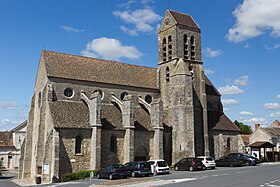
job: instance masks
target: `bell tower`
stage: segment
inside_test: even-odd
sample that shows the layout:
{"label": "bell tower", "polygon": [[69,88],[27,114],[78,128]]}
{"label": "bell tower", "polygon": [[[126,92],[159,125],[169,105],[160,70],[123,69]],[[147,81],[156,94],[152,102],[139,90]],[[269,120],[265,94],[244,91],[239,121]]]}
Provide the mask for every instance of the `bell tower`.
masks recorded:
{"label": "bell tower", "polygon": [[158,33],[158,57],[159,83],[165,119],[168,119],[168,123],[172,128],[172,162],[174,163],[183,156],[209,155],[208,138],[207,113],[207,109],[205,89],[205,77],[202,66],[201,43],[201,31],[199,27],[190,15],[185,14],[174,11],[167,10]]}

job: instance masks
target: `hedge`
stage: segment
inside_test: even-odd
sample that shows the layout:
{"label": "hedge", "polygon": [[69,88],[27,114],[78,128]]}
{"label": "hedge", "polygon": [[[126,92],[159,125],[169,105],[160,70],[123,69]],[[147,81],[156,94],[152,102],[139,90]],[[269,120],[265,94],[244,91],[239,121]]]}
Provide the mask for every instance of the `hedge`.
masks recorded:
{"label": "hedge", "polygon": [[62,174],[61,182],[66,182],[76,180],[84,179],[90,177],[90,174],[92,171],[95,177],[97,172],[96,170],[82,170],[77,172],[71,173],[67,173],[63,175]]}

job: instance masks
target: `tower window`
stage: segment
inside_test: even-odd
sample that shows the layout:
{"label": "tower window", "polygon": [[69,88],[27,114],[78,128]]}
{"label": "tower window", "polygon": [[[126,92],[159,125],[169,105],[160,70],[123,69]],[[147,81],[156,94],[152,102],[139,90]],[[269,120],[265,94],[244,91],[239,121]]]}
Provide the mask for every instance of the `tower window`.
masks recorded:
{"label": "tower window", "polygon": [[110,138],[110,152],[117,152],[117,140],[115,135],[112,135]]}
{"label": "tower window", "polygon": [[166,82],[169,82],[170,80],[170,72],[169,67],[166,67]]}
{"label": "tower window", "polygon": [[229,136],[227,139],[227,148],[230,148],[231,144],[231,138]]}
{"label": "tower window", "polygon": [[120,96],[120,99],[123,100],[124,100],[124,97],[129,94],[126,92],[122,92]]}
{"label": "tower window", "polygon": [[169,34],[168,39],[168,60],[171,60],[172,58],[172,38]]}
{"label": "tower window", "polygon": [[152,97],[150,95],[146,95],[145,98],[145,100],[149,105],[152,101]]}
{"label": "tower window", "polygon": [[76,135],[75,142],[75,154],[81,154],[82,152],[81,153],[82,143],[82,138],[79,134],[77,137]]}
{"label": "tower window", "polygon": [[191,60],[195,60],[195,41],[194,36],[191,36],[190,43],[191,41]]}
{"label": "tower window", "polygon": [[166,60],[166,38],[163,38],[162,44],[162,48],[163,54],[162,53],[164,63]]}
{"label": "tower window", "polygon": [[64,96],[68,98],[72,98],[74,96],[74,92],[72,88],[66,88],[64,91]]}
{"label": "tower window", "polygon": [[189,57],[188,52],[188,38],[186,34],[185,33],[183,40],[184,38],[184,48],[183,46],[184,50],[184,58],[187,59],[188,59],[188,55]]}

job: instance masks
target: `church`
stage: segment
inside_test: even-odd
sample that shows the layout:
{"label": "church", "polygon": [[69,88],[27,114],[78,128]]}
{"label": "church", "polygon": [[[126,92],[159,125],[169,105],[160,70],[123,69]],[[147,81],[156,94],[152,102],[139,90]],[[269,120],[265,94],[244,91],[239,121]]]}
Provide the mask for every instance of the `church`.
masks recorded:
{"label": "church", "polygon": [[185,157],[192,157],[202,155],[210,155],[216,159],[231,152],[238,152],[241,140],[239,128],[224,114],[221,99],[221,95],[205,74],[203,68],[201,42],[201,30],[191,16],[167,9],[158,33],[158,67],[154,68],[134,65],[124,63],[43,50],[40,59],[36,78],[34,94],[32,98],[25,140],[21,150],[19,177],[24,179],[39,176],[46,182],[54,182],[59,180],[63,174],[86,169],[97,169],[108,164],[153,159],[165,159],[170,165]]}

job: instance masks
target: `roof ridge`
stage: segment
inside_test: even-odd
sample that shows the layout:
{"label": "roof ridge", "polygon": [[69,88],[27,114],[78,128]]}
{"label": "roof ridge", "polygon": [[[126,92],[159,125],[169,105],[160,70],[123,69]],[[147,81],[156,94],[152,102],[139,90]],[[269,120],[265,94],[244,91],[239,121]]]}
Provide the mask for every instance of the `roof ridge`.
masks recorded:
{"label": "roof ridge", "polygon": [[72,54],[61,52],[54,51],[50,50],[44,50],[46,49],[42,50],[42,53],[45,52],[55,53],[63,55],[67,55],[70,56],[83,58],[90,59],[95,59],[101,61],[116,63],[121,64],[126,64],[126,65],[138,67],[150,69],[157,69],[157,68],[146,66],[137,65],[124,62],[109,60],[98,58],[96,58],[85,56],[80,55]]}

